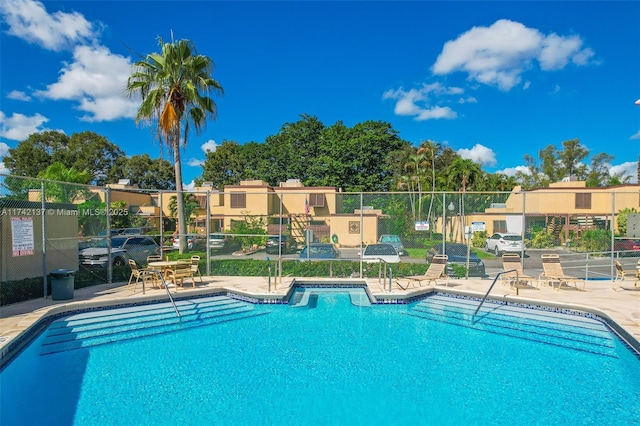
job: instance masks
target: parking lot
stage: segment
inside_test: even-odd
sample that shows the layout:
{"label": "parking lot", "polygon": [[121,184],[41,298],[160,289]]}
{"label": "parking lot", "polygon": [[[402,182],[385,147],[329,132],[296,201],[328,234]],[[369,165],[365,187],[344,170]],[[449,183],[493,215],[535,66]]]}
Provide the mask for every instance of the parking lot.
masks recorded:
{"label": "parking lot", "polygon": [[[611,279],[615,277],[615,267],[610,256],[579,253],[561,249],[529,249],[524,259],[524,269],[528,275],[536,277],[543,272],[541,255],[549,253],[559,254],[564,272],[569,275],[590,279]],[[486,269],[487,279],[495,277],[497,273],[503,270],[501,258],[486,254],[490,257],[483,259]],[[340,259],[346,261],[358,261],[360,248],[340,248]],[[637,265],[639,257],[620,257],[619,260],[627,270],[633,270]],[[265,260],[268,256],[271,261],[278,258],[278,254],[267,254],[263,249],[248,256],[250,259]],[[239,258],[230,253],[218,254],[212,250],[212,258],[219,259],[224,258],[235,259]],[[425,262],[424,258],[411,258],[407,256],[402,256],[401,261],[419,263]],[[300,258],[297,253],[282,255],[283,259],[294,260]]]}

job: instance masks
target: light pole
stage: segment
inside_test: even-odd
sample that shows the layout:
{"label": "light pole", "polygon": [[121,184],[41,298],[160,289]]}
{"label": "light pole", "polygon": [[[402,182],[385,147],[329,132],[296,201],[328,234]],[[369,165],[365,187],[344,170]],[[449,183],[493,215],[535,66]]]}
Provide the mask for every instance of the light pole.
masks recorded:
{"label": "light pole", "polygon": [[450,241],[453,241],[453,213],[455,209],[455,206],[452,200],[448,206],[448,209],[450,213],[449,216],[450,227],[449,238]]}

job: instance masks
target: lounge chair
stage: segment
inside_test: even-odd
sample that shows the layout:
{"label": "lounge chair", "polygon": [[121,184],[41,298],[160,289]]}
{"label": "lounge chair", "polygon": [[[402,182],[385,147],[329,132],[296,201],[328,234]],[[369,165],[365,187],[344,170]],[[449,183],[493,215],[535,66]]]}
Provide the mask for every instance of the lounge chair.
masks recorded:
{"label": "lounge chair", "polygon": [[165,278],[172,281],[176,288],[177,289],[178,284],[184,287],[184,279],[187,278],[192,280],[193,287],[195,288],[195,281],[191,267],[191,260],[182,259],[177,261],[176,265],[172,268],[168,269],[165,273]]}
{"label": "lounge chair", "polygon": [[[434,282],[434,286],[438,284],[437,280],[440,279],[444,280],[447,287],[449,278],[446,274],[445,271],[448,259],[447,255],[437,254],[439,255],[434,255],[430,265],[426,272],[422,275],[416,275],[396,278],[396,283],[399,288],[405,290],[412,284],[415,286],[416,281],[421,288],[422,285],[422,281],[426,281],[428,286],[429,282]],[[403,287],[399,280],[407,280],[407,284]]]}
{"label": "lounge chair", "polygon": [[553,288],[559,290],[563,283],[568,285],[569,282],[573,282],[576,289],[578,289],[577,282],[581,281],[583,285],[583,290],[585,290],[585,282],[583,279],[565,274],[562,268],[558,254],[542,254],[541,259],[542,259],[543,273],[539,275],[539,280],[544,282],[548,285],[557,282],[559,286]]}
{"label": "lounge chair", "polygon": [[505,271],[511,271],[513,272],[508,272],[501,275],[504,285],[508,284],[511,288],[523,285],[526,287],[532,287],[537,282],[536,278],[525,274],[522,267],[520,255],[513,253],[506,253],[502,255],[503,269]]}
{"label": "lounge chair", "polygon": [[199,272],[199,268],[200,256],[196,255],[192,255],[194,256],[191,256],[191,267],[192,273],[195,277],[196,273],[200,278],[201,283],[202,281],[202,276],[200,270]]}
{"label": "lounge chair", "polygon": [[634,285],[634,290],[638,288],[638,283],[640,280],[640,260],[638,260],[638,265],[635,270],[624,270],[623,265],[617,260],[614,261],[616,268],[616,276],[614,281],[620,280],[623,281],[627,278],[635,278]]}

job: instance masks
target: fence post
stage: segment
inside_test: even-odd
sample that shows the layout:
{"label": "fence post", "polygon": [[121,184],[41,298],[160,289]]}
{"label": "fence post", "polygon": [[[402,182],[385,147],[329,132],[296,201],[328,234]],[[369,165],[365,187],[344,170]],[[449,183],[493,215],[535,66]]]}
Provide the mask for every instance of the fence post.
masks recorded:
{"label": "fence post", "polygon": [[615,215],[615,192],[612,192],[611,197],[611,202],[612,214],[610,224],[610,251],[611,249],[610,256],[610,274],[612,280],[615,276],[614,274],[615,268],[614,264],[615,238],[615,226],[617,222]]}
{"label": "fence post", "polygon": [[360,273],[360,277],[362,280],[363,276],[363,263],[362,259],[363,247],[363,194],[364,193],[360,192],[360,224],[359,249],[360,257],[359,261]]}
{"label": "fence post", "polygon": [[205,242],[207,266],[206,267],[206,272],[207,276],[211,276],[211,258],[210,237],[211,233],[210,218],[210,195],[211,191],[207,189],[206,196],[206,200],[205,204],[206,208],[206,212],[205,216],[206,220],[206,225],[205,227],[206,231]]}
{"label": "fence post", "polygon": [[41,180],[41,211],[42,243],[42,250],[43,272],[43,298],[47,298],[47,278],[48,274],[47,265],[47,259],[46,252],[47,254],[46,243],[46,223],[45,214],[46,200],[45,185],[44,180]]}
{"label": "fence post", "polygon": [[107,242],[106,240],[107,250],[107,260],[108,258],[107,267],[107,283],[110,284],[112,283],[112,277],[113,269],[112,271],[111,253],[112,249],[111,244],[111,219],[109,211],[110,207],[111,198],[110,193],[110,188],[106,186],[105,191],[106,213],[106,234]]}

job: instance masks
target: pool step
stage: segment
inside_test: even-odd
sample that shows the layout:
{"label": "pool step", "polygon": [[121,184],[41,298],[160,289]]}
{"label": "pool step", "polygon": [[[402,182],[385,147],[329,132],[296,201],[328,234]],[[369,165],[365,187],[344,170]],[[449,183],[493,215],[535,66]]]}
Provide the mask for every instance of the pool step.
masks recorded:
{"label": "pool step", "polygon": [[292,307],[304,307],[315,308],[317,303],[317,298],[322,295],[341,293],[349,293],[351,304],[355,306],[364,307],[370,307],[371,303],[367,294],[363,288],[358,288],[322,287],[318,288],[314,287],[306,288],[302,287],[295,290],[289,301],[289,305]]}
{"label": "pool step", "polygon": [[505,335],[608,356],[616,357],[615,346],[612,335],[603,323],[594,319],[548,311],[542,311],[497,304],[486,302],[473,318],[473,314],[479,305],[479,301],[435,295],[424,299],[407,312],[410,315],[423,318]]}
{"label": "pool step", "polygon": [[178,318],[172,305],[168,303],[79,314],[53,322],[49,328],[42,343],[41,355],[87,347],[134,338],[170,332],[195,327],[254,317],[268,312],[257,312],[252,304],[224,296],[215,296],[192,301],[177,301],[176,305],[180,313]]}

